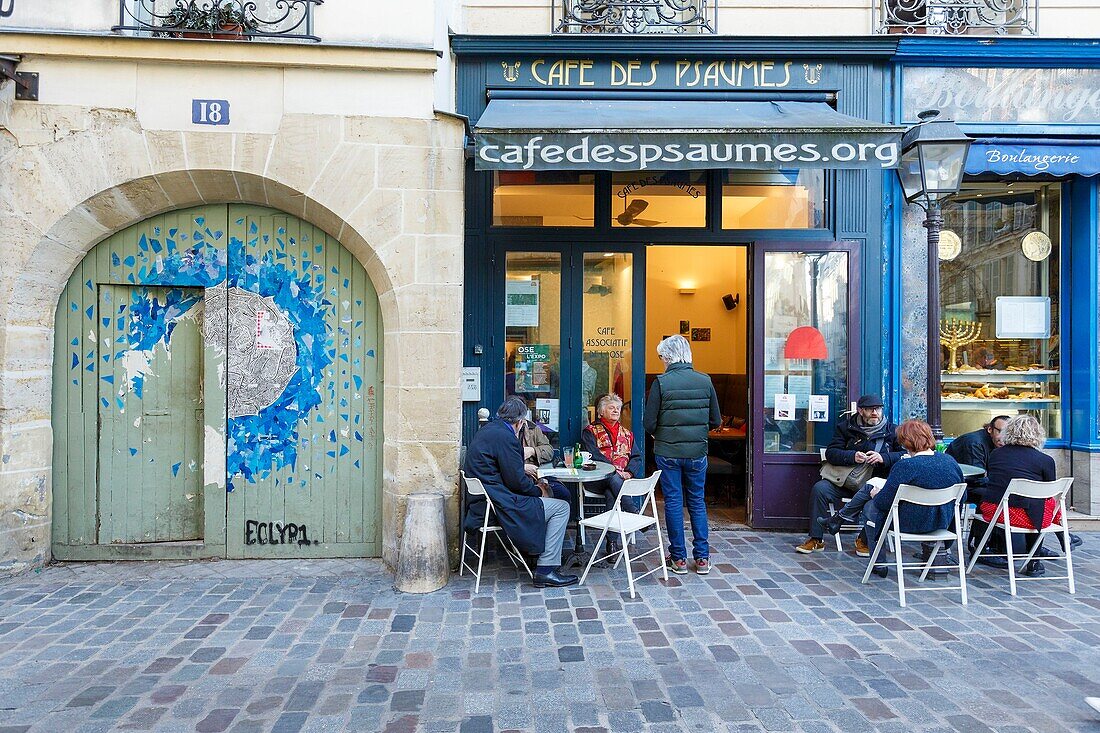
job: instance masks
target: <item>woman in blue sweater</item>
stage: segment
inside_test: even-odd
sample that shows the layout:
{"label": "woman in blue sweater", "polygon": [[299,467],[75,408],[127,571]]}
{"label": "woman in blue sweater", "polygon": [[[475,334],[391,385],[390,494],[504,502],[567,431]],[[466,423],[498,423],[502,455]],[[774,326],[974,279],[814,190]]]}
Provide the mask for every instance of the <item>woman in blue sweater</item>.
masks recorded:
{"label": "woman in blue sweater", "polygon": [[[964,481],[960,468],[952,456],[934,453],[935,440],[928,424],[920,420],[908,420],[897,428],[897,443],[907,450],[907,455],[893,465],[882,488],[872,492],[872,499],[864,509],[868,547],[875,547],[900,485],[905,484],[928,489],[943,489]],[[903,503],[899,507],[899,522],[904,532],[923,533],[950,527],[954,518],[952,504],[932,507]],[[888,575],[888,568],[883,565],[874,569],[874,574],[884,578]]]}

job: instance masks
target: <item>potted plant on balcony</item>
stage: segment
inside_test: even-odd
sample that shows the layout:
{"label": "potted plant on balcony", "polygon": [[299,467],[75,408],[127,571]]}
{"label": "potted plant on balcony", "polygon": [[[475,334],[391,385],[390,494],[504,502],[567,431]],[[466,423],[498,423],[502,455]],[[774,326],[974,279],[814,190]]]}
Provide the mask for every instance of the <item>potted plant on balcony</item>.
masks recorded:
{"label": "potted plant on balcony", "polygon": [[167,29],[163,35],[180,38],[201,38],[225,40],[251,40],[250,32],[256,30],[257,24],[241,7],[227,0],[216,0],[212,5],[201,7],[193,0],[189,0],[186,5],[180,3],[161,19],[160,27]]}

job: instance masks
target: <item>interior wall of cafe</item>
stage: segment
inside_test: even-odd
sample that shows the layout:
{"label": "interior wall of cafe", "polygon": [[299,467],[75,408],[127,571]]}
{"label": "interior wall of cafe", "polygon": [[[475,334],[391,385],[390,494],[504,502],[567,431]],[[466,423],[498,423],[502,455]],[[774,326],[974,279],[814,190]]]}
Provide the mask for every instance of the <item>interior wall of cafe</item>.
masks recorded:
{"label": "interior wall of cafe", "polygon": [[[691,341],[695,370],[716,374],[745,374],[748,350],[747,289],[747,248],[730,246],[652,246],[647,249],[646,293],[646,373],[661,373],[665,369],[656,354],[656,346],[664,336],[680,333],[680,321],[687,320],[692,329],[710,328],[710,341]],[[727,310],[721,297],[727,294],[740,294],[740,304],[732,310]],[[694,294],[681,294],[680,289],[695,289]]]}

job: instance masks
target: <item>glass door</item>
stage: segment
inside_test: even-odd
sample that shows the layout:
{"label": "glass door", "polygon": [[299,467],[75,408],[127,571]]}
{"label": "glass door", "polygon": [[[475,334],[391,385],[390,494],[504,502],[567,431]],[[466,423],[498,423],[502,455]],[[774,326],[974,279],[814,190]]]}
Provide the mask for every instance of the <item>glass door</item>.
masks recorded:
{"label": "glass door", "polygon": [[837,418],[849,410],[859,390],[859,323],[851,295],[859,292],[857,279],[858,251],[854,242],[812,244],[757,243],[753,258],[753,338],[751,395],[753,467],[751,503],[753,527],[772,528],[804,528],[807,520],[809,490],[818,477],[822,450],[831,442]]}
{"label": "glass door", "polygon": [[562,345],[562,258],[559,252],[508,252],[505,259],[504,370],[504,396],[519,395],[527,402],[532,418],[541,428],[555,448],[560,447],[560,434],[562,429],[561,400]]}
{"label": "glass door", "polygon": [[641,413],[640,406],[634,406],[633,363],[634,345],[633,280],[634,276],[633,255],[628,252],[583,252],[583,280],[581,284],[582,344],[579,373],[581,415],[580,428],[600,418],[596,413],[596,401],[601,394],[615,393],[624,401],[620,422],[634,432],[632,417],[635,412]]}

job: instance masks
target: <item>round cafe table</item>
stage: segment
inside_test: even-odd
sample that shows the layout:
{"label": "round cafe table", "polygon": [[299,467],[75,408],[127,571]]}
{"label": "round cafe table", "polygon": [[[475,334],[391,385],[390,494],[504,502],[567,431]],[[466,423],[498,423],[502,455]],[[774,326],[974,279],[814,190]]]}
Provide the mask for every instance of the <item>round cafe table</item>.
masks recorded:
{"label": "round cafe table", "polygon": [[[554,478],[567,485],[574,484],[576,489],[570,491],[571,501],[574,505],[571,513],[578,517],[581,517],[581,496],[584,483],[600,481],[615,472],[613,464],[597,462],[594,468],[589,470],[578,468],[557,468],[546,465],[538,467],[538,478]],[[578,529],[576,537],[576,552],[562,565],[565,567],[580,561],[587,562],[586,552]]]}
{"label": "round cafe table", "polygon": [[987,473],[983,468],[969,464],[959,463],[959,467],[965,480],[970,480],[984,477]]}

